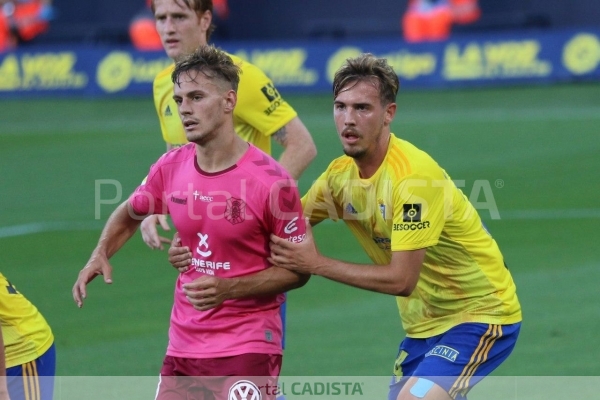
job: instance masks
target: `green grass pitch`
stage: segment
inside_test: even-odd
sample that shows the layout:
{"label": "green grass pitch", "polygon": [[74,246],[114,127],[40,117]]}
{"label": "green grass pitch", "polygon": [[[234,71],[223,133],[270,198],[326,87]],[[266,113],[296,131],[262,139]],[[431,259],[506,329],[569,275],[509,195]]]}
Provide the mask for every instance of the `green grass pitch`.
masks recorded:
{"label": "green grass pitch", "polygon": [[[393,131],[431,154],[454,179],[465,181],[465,193],[470,193],[476,181],[488,181],[502,219],[492,219],[488,210],[480,211],[502,250],[516,281],[525,316],[521,337],[511,358],[496,371],[496,375],[600,375],[596,349],[600,330],[598,229],[600,218],[600,85],[582,84],[455,91],[401,91]],[[34,99],[2,102],[0,109],[0,168],[2,172],[0,204],[0,243],[3,273],[41,310],[55,330],[59,375],[157,376],[167,343],[167,329],[176,272],[168,265],[165,252],[147,250],[138,233],[112,261],[114,283],[109,287],[99,279],[89,286],[89,295],[84,308],[79,310],[72,301],[71,287],[97,241],[103,223],[116,205],[94,206],[96,180],[118,180],[124,197],[132,191],[164,149],[151,99]],[[355,289],[314,277],[305,288],[289,293],[287,343],[282,375],[381,376],[390,375],[397,346],[403,335],[393,297]],[[330,95],[306,97],[287,96],[314,136],[320,154],[299,183],[303,192],[341,150],[334,128]],[[357,262],[368,261],[343,224],[326,223],[314,229],[319,246],[325,254]],[[102,198],[111,198],[120,194],[115,186],[103,185]],[[102,219],[95,220],[97,210]]]}

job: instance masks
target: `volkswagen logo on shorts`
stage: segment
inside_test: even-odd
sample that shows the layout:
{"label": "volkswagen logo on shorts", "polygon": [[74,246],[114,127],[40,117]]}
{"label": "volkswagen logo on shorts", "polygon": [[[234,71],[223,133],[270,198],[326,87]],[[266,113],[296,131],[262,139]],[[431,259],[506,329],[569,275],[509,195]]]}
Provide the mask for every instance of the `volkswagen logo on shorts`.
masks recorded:
{"label": "volkswagen logo on shorts", "polygon": [[229,391],[228,400],[262,400],[262,395],[259,389],[253,382],[245,380],[241,380],[234,383],[231,387]]}

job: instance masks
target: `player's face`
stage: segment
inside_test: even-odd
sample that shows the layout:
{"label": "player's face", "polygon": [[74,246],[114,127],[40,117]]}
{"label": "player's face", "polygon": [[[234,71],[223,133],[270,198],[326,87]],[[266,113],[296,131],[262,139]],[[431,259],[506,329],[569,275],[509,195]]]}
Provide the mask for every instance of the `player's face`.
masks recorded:
{"label": "player's face", "polygon": [[168,56],[175,60],[182,56],[190,53],[200,46],[206,44],[206,33],[211,23],[212,16],[210,10],[199,15],[179,0],[154,0],[155,17],[156,27],[161,38],[162,44]]}
{"label": "player's face", "polygon": [[395,104],[382,105],[379,93],[378,82],[370,80],[364,80],[357,82],[351,82],[340,91],[334,101],[334,116],[336,127],[342,143],[345,154],[358,160],[372,157],[374,152],[381,151],[382,147],[387,149],[388,136],[383,133],[389,133],[389,128],[395,109]]}
{"label": "player's face", "polygon": [[226,119],[231,117],[231,113],[235,104],[235,91],[227,89],[227,85],[220,80],[208,78],[203,72],[189,71],[181,73],[179,84],[174,84],[174,99],[177,104],[179,114],[183,124],[187,140],[201,145],[205,144],[217,136]]}

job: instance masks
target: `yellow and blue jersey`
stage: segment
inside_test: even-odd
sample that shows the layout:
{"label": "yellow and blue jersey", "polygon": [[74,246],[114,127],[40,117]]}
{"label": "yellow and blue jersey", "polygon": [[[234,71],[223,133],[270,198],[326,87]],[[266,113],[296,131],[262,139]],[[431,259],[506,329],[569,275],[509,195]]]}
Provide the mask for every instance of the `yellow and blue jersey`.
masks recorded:
{"label": "yellow and blue jersey", "polygon": [[41,356],[52,346],[54,338],[49,325],[35,306],[26,298],[0,273],[0,321],[5,350],[6,368],[24,364],[34,360]]}
{"label": "yellow and blue jersey", "polygon": [[[238,135],[268,154],[271,154],[271,145],[270,136],[276,132],[297,116],[296,112],[281,96],[270,79],[260,69],[236,56],[230,55],[235,64],[241,68],[240,80],[237,93],[238,97],[236,106],[234,110],[234,127]],[[174,68],[174,64],[161,72],[155,78],[153,88],[155,106],[160,122],[163,138],[167,144],[176,147],[187,143],[185,132],[178,113],[177,106],[173,98],[173,84],[171,77]]]}
{"label": "yellow and blue jersey", "polygon": [[354,160],[346,155],[335,159],[303,198],[304,212],[313,225],[325,219],[343,220],[374,263],[382,265],[390,264],[392,252],[427,248],[417,287],[409,297],[396,297],[404,329],[409,337],[426,338],[440,334],[461,323],[474,322],[493,324],[513,324],[521,321],[521,311],[514,282],[496,242],[484,227],[476,210],[441,167],[426,153],[392,134],[384,161],[374,175],[367,179],[362,179]]}

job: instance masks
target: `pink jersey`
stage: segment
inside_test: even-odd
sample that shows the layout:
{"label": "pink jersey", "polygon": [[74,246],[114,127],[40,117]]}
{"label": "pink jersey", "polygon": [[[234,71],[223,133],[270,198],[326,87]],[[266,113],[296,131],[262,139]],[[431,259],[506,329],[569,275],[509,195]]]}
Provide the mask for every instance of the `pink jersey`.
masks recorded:
{"label": "pink jersey", "polygon": [[137,188],[129,200],[137,214],[169,213],[184,245],[193,251],[193,262],[188,272],[180,274],[176,283],[170,326],[167,354],[174,357],[203,358],[225,357],[248,353],[281,354],[282,325],[279,310],[280,305],[284,300],[284,294],[226,301],[218,308],[203,312],[194,309],[183,293],[181,286],[205,274],[225,278],[248,275],[271,267],[266,258],[270,255],[269,238],[271,233],[292,241],[302,241],[305,237],[305,227],[298,190],[294,181],[276,161],[252,145],[235,166],[218,173],[207,173],[200,170],[196,162],[195,144],[191,143],[163,155],[151,168],[146,182]]}

